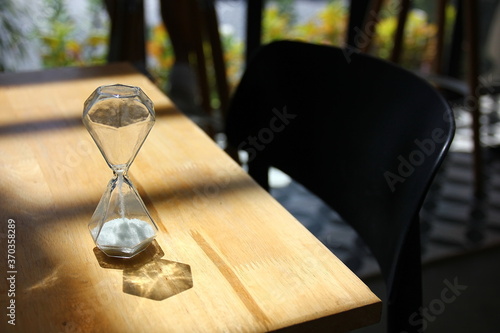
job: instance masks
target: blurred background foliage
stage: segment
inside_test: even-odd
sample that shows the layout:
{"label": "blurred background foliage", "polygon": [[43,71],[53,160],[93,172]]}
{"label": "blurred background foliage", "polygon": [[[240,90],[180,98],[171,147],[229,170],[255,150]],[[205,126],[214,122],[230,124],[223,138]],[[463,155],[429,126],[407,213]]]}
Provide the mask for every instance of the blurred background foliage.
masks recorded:
{"label": "blurred background foliage", "polygon": [[343,45],[348,21],[348,9],[343,3],[343,1],[331,1],[325,5],[324,9],[318,12],[317,15],[301,24],[296,24],[292,9],[283,9],[283,3],[276,1],[271,3],[265,10],[263,20],[263,42],[266,43],[276,40],[283,39],[293,39],[325,44],[338,45]]}
{"label": "blurred background foliage", "polygon": [[28,33],[26,28],[26,24],[23,24],[23,18],[27,16],[28,14],[24,7],[19,5],[16,1],[10,0],[2,0],[0,3],[0,71],[4,71],[14,67],[15,60],[23,56],[27,52],[26,47],[26,37]]}
{"label": "blurred background foliage", "polygon": [[88,0],[87,5],[91,20],[91,29],[84,35],[78,34],[78,23],[68,13],[65,3],[61,0],[45,0],[45,8],[47,8],[49,15],[48,25],[44,28],[39,29],[35,31],[42,43],[42,58],[44,67],[81,66],[88,64],[100,64],[105,62],[105,56],[108,40],[108,32],[109,24],[103,16],[98,14],[102,12],[102,4],[100,0]]}
{"label": "blurred background foliage", "polygon": [[86,34],[79,33],[78,24],[73,17],[68,14],[67,6],[65,2],[61,0],[44,0],[44,7],[46,10],[47,24],[37,28],[34,33],[41,43],[41,53],[42,63],[44,68],[71,66],[82,66],[90,64],[100,64],[105,63],[108,38],[109,23],[103,15],[99,15],[103,9],[101,0],[87,0],[87,9],[91,20],[90,29]]}
{"label": "blurred background foliage", "polygon": [[[34,25],[30,32],[22,27],[16,17],[28,13],[14,0],[1,0],[0,5],[0,70],[11,70],[3,53],[22,54],[24,40],[38,40],[41,64],[45,68],[54,67],[91,65],[104,63],[106,58],[109,27],[109,21],[102,0],[87,0],[87,14],[91,21],[89,29],[83,33],[79,29],[79,24],[68,12],[69,1],[59,0],[43,0],[44,16],[45,23]],[[293,39],[325,44],[344,46],[348,17],[348,8],[345,1],[339,0],[326,1],[323,8],[305,22],[298,23],[294,0],[268,0],[263,17],[263,43],[281,39]],[[434,39],[436,28],[433,19],[428,13],[432,13],[435,7],[434,1],[424,0],[416,0],[408,18],[406,30],[402,65],[413,70],[425,69],[435,53]],[[169,72],[174,63],[174,56],[165,27],[160,25],[149,26],[147,39],[148,69],[160,87],[165,87]],[[234,87],[238,81],[242,71],[244,47],[244,42],[232,32],[221,29],[221,35],[230,86]],[[382,10],[383,15],[378,23],[371,53],[382,58],[388,58],[392,47],[392,40],[397,24],[397,13],[392,13],[388,10]],[[452,6],[448,11],[450,18],[455,14]]]}
{"label": "blurred background foliage", "polygon": [[[313,17],[303,23],[297,24],[297,15],[293,0],[268,1],[263,16],[263,44],[274,40],[291,39],[342,46],[345,42],[346,29],[348,22],[348,8],[343,0],[329,0],[322,9]],[[416,1],[415,8],[412,9],[409,15],[405,32],[405,40],[403,57],[400,63],[405,67],[414,70],[427,69],[435,51],[434,38],[437,32],[436,25],[431,20],[424,8],[433,9],[433,1]],[[168,40],[168,32],[160,25],[151,29],[150,39],[148,43],[148,52],[153,58],[154,67],[150,69],[160,86],[165,86],[164,82],[168,79],[168,70],[173,64],[173,55]],[[235,86],[242,72],[244,43],[233,35],[222,30],[221,34],[227,69],[228,79],[231,87]],[[392,49],[393,37],[397,23],[397,13],[391,13],[387,10],[381,10],[383,14],[377,27],[376,34],[371,53],[377,57],[388,58]],[[451,5],[448,12],[451,17],[455,13]],[[390,6],[390,2],[385,4],[386,8]]]}
{"label": "blurred background foliage", "polygon": [[74,15],[70,15],[69,8],[73,2],[61,0],[40,0],[36,2],[30,2],[33,0],[0,0],[0,71],[15,71],[23,69],[23,61],[29,59],[31,63],[30,69],[35,66],[42,68],[47,68],[67,66],[81,66],[95,64],[101,64],[105,62],[108,42],[109,20],[105,12],[102,0],[88,0],[84,2],[85,27]]}

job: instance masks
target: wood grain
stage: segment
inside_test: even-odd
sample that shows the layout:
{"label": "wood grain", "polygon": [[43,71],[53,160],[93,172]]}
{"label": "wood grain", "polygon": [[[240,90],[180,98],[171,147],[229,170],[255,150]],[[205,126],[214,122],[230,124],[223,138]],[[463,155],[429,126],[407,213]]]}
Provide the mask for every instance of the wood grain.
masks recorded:
{"label": "wood grain", "polygon": [[[0,220],[1,252],[0,275],[4,282],[7,269],[7,220],[14,219],[16,226],[16,327],[9,325],[4,314],[0,323],[0,332],[254,332],[275,330],[291,326],[299,330],[308,331],[308,326],[334,331],[344,331],[378,322],[380,316],[380,300],[342,263],[252,179],[190,120],[176,110],[169,99],[145,77],[125,63],[99,67],[59,69],[32,73],[0,74]],[[157,243],[163,256],[157,264],[147,264],[151,267],[162,267],[165,279],[186,279],[186,287],[161,300],[133,295],[128,290],[149,295],[152,291],[141,293],[148,283],[135,280],[150,274],[109,266],[101,266],[87,225],[112,173],[81,122],[83,102],[97,86],[115,83],[140,86],[156,105],[156,123],[131,168],[130,175],[160,230]],[[0,285],[1,305],[5,310],[8,302],[6,282]],[[178,263],[184,268],[174,274],[166,272]]]}

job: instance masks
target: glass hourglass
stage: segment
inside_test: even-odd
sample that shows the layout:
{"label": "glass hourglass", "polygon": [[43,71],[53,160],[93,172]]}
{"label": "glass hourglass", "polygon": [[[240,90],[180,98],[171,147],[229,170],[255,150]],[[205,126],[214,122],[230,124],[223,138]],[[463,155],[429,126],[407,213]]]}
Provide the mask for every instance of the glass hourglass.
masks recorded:
{"label": "glass hourglass", "polygon": [[142,251],[152,242],[156,235],[158,228],[150,215],[137,191],[127,175],[128,170],[155,122],[155,116],[153,104],[143,91],[137,87],[116,84],[97,88],[84,103],[83,122],[113,172],[113,177],[108,184],[106,190],[102,196],[88,226],[92,237],[97,247],[107,255],[113,257],[130,258]]}

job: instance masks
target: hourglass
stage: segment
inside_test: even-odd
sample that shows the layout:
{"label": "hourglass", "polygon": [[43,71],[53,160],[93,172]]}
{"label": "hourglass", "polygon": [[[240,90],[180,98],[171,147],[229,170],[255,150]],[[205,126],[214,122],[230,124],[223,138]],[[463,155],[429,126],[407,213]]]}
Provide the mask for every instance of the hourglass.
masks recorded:
{"label": "hourglass", "polygon": [[129,168],[155,122],[155,114],[152,102],[140,88],[117,84],[97,88],[84,103],[83,122],[113,172],[113,177],[110,181],[95,210],[88,226],[92,237],[97,247],[107,255],[113,257],[130,258],[145,249],[154,239],[158,229],[146,208],[142,200],[127,174]]}

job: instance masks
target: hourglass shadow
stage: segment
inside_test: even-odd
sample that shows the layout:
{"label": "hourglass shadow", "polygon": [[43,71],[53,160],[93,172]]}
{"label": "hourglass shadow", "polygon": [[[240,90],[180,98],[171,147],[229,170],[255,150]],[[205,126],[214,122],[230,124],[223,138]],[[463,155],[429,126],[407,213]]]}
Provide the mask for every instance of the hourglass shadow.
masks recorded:
{"label": "hourglass shadow", "polygon": [[106,255],[96,247],[93,250],[100,267],[108,269],[119,269],[123,270],[123,292],[133,295],[159,301],[166,299],[180,293],[193,287],[193,280],[190,266],[182,263],[162,259],[164,252],[155,240],[145,250],[132,258],[128,259],[113,258]]}

